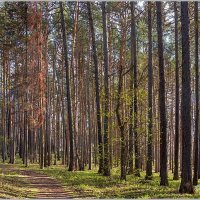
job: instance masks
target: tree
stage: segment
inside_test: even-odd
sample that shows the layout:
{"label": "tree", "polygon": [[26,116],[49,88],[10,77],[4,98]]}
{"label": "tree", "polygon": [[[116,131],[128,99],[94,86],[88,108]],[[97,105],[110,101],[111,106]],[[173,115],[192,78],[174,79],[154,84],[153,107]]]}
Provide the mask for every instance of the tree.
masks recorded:
{"label": "tree", "polygon": [[165,82],[164,67],[163,48],[163,39],[162,20],[162,2],[156,2],[157,20],[157,28],[158,44],[158,48],[159,68],[159,102],[160,122],[160,176],[161,178],[160,185],[166,186],[168,185],[167,170],[167,125],[166,114],[165,95]]}
{"label": "tree", "polygon": [[174,174],[173,178],[174,180],[178,180],[179,178],[178,172],[179,160],[179,67],[178,50],[178,15],[177,6],[177,2],[174,2],[174,6],[175,22],[175,58],[176,72],[175,70],[176,84],[176,90],[175,115],[175,135],[174,152]]}
{"label": "tree", "polygon": [[[117,123],[119,128],[120,138],[120,158],[121,170],[120,179],[122,180],[126,180],[126,137],[125,133],[126,123],[126,119],[124,115],[124,103],[122,100],[123,94],[124,76],[123,72],[125,65],[125,57],[126,37],[126,29],[127,17],[125,13],[123,11],[121,14],[120,12],[121,22],[121,35],[119,57],[118,74],[118,83],[117,87],[116,104],[116,113]],[[125,5],[126,5],[126,3],[122,4]]]}
{"label": "tree", "polygon": [[97,124],[98,138],[99,156],[99,168],[98,172],[101,173],[103,173],[103,145],[102,141],[101,126],[101,119],[100,106],[100,102],[99,85],[99,77],[98,66],[98,62],[96,48],[95,33],[94,28],[92,15],[91,10],[91,6],[90,2],[87,2],[88,15],[89,23],[90,30],[92,39],[92,43],[93,59],[95,71],[95,80],[96,98],[96,110]]}
{"label": "tree", "polygon": [[182,44],[182,102],[181,111],[182,133],[182,165],[181,182],[179,190],[180,193],[193,193],[194,191],[192,183],[191,157],[191,85],[190,80],[191,82],[190,71],[190,54],[189,33],[189,15],[188,2],[181,2],[181,22]]}
{"label": "tree", "polygon": [[194,2],[194,10],[195,32],[195,84],[196,104],[195,117],[196,115],[195,125],[195,129],[194,146],[194,171],[193,180],[193,184],[196,185],[198,184],[198,180],[199,162],[199,72],[198,51],[198,44],[199,46],[198,37],[199,37],[198,30],[198,2]]}
{"label": "tree", "polygon": [[104,85],[105,95],[104,102],[105,100],[104,109],[105,109],[104,114],[105,115],[104,120],[104,175],[106,176],[110,176],[109,156],[109,152],[108,133],[108,124],[109,106],[109,97],[108,78],[108,53],[107,30],[107,20],[106,7],[106,3],[104,2],[102,2],[102,12],[103,30],[103,43],[104,61]]}
{"label": "tree", "polygon": [[130,110],[130,114],[129,119],[130,117],[129,128],[129,169],[128,173],[131,174],[133,174],[134,170],[133,172],[133,115],[134,111],[133,104],[133,98],[134,74],[134,56],[133,58],[134,50],[134,42],[133,44],[134,36],[134,28],[133,30],[134,24],[134,13],[133,15],[134,9],[132,3],[130,4],[131,8],[131,56],[131,62],[130,79],[130,91],[131,95]]}
{"label": "tree", "polygon": [[120,179],[122,180],[126,180],[126,166],[125,149],[125,136],[124,131],[125,125],[120,114],[120,103],[121,97],[120,97],[122,92],[123,80],[123,75],[122,71],[123,69],[121,64],[119,70],[118,74],[119,78],[118,83],[118,91],[117,100],[116,113],[118,125],[120,130],[121,148],[121,172]]}
{"label": "tree", "polygon": [[[146,180],[152,180],[154,173],[160,172],[160,185],[168,185],[168,168],[173,174],[176,181],[181,173],[180,192],[194,193],[193,185],[197,185],[200,174],[199,121],[199,111],[198,28],[198,2],[182,6],[182,15],[179,9],[181,4],[174,2],[141,3],[121,2],[84,3],[76,2],[64,3],[56,2],[52,3],[36,2],[6,2],[1,4],[0,9],[0,112],[0,139],[1,157],[3,162],[18,163],[18,154],[25,166],[37,162],[42,169],[48,166],[61,164],[72,170],[83,170],[95,168],[99,168],[99,173],[108,177],[113,170],[120,169],[119,175],[122,180],[130,179],[134,176],[127,177],[127,173],[139,176],[141,172],[146,174]],[[180,53],[182,53],[182,69],[180,69]],[[179,29],[182,24],[182,37]],[[179,23],[179,15],[183,17]],[[189,16],[191,21],[189,30]],[[156,16],[157,22],[153,23]]]}
{"label": "tree", "polygon": [[[131,42],[131,62],[133,70],[133,76],[134,84],[133,82],[134,87],[133,102],[133,109],[134,113],[133,116],[134,124],[133,128],[134,132],[134,137],[135,155],[135,174],[136,176],[140,176],[139,167],[140,169],[140,155],[138,143],[139,142],[138,135],[138,103],[137,94],[138,90],[137,77],[137,53],[136,48],[137,50],[136,43],[136,32],[135,17],[135,13],[134,15],[135,9],[135,2],[131,2]],[[130,155],[130,165],[131,167],[132,163],[131,159],[132,155]],[[130,150],[131,152],[131,148],[132,148],[131,146]],[[132,119],[131,120],[132,122]]]}
{"label": "tree", "polygon": [[69,69],[67,53],[68,53],[67,49],[66,32],[65,22],[64,18],[63,7],[63,3],[61,2],[59,3],[60,7],[61,19],[62,37],[63,41],[64,61],[66,73],[66,81],[67,97],[67,101],[68,119],[68,125],[70,137],[70,156],[69,171],[73,171],[74,169],[74,142],[73,125],[72,119],[71,102],[70,88],[69,79]]}
{"label": "tree", "polygon": [[147,158],[146,173],[146,177],[147,179],[151,179],[152,175],[152,137],[153,131],[152,133],[153,122],[152,103],[153,82],[153,76],[152,57],[152,16],[151,12],[152,2],[148,2],[148,146],[147,144],[148,149]]}
{"label": "tree", "polygon": [[[28,165],[28,129],[27,118],[28,114],[27,116],[27,112],[25,109],[24,114],[24,153],[23,162],[27,168]],[[25,16],[26,36],[26,50],[25,63],[24,68],[25,66],[24,72],[25,70],[24,78],[26,83],[27,79],[28,61],[28,15],[27,17],[28,13],[27,14],[28,10],[28,6],[26,3],[24,7],[25,12]],[[26,91],[24,102],[26,104],[28,101],[28,95]]]}

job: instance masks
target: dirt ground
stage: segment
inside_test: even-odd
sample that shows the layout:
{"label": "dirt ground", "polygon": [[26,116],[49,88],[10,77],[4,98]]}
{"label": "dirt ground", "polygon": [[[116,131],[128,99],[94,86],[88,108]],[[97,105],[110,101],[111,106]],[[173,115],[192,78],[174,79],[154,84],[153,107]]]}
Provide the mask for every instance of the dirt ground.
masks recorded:
{"label": "dirt ground", "polygon": [[27,169],[28,170],[23,170],[15,168],[13,168],[9,166],[0,165],[1,168],[4,173],[8,172],[9,171],[16,172],[23,176],[18,177],[19,179],[23,179],[24,186],[22,187],[32,188],[37,190],[37,194],[36,194],[35,198],[44,199],[66,199],[72,198],[74,192],[68,191],[55,179],[46,175],[35,172]]}

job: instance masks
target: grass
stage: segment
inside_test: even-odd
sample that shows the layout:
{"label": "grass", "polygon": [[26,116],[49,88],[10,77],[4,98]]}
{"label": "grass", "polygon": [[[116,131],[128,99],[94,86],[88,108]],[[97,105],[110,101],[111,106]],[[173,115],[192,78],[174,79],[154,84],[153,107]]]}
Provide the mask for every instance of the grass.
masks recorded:
{"label": "grass", "polygon": [[160,179],[158,173],[153,173],[153,180],[145,180],[145,173],[141,172],[141,177],[136,177],[133,175],[127,175],[127,181],[121,181],[119,175],[120,171],[117,169],[112,170],[112,175],[109,177],[105,177],[97,173],[97,170],[85,171],[79,171],[71,172],[67,171],[64,167],[58,166],[53,166],[49,168],[42,170],[40,170],[36,165],[33,169],[41,173],[44,173],[57,179],[64,185],[67,190],[71,190],[75,196],[84,197],[107,198],[182,198],[200,198],[200,190],[197,185],[196,189],[195,194],[181,194],[178,192],[180,181],[173,181],[171,172],[169,175],[169,186],[159,186]]}
{"label": "grass", "polygon": [[26,177],[25,177],[21,175],[15,171],[11,170],[7,168],[10,165],[4,165],[4,167],[1,167],[0,170],[0,198],[33,198],[35,195],[37,191],[33,188],[30,187],[26,181]]}
{"label": "grass", "polygon": [[[15,166],[15,168],[26,170],[24,169],[35,171],[39,173],[46,174],[56,179],[64,186],[65,190],[69,193],[71,197],[79,197],[110,198],[168,198],[200,198],[200,185],[195,188],[195,194],[179,194],[178,189],[180,184],[180,180],[175,182],[172,178],[172,173],[169,173],[169,186],[159,186],[160,177],[158,173],[153,173],[153,180],[145,180],[145,173],[141,171],[141,177],[136,177],[133,175],[127,175],[127,181],[121,181],[119,176],[120,172],[117,168],[113,169],[110,177],[105,177],[98,174],[96,169],[89,171],[79,171],[69,172],[65,167],[60,165],[56,166],[52,166],[48,168],[41,170],[38,165],[30,165],[27,169],[22,165],[18,163]],[[19,196],[24,197],[25,192],[24,183],[18,181],[18,183],[12,181],[19,175],[10,173],[3,182],[8,182],[8,189],[11,187],[15,190],[14,194],[18,194],[17,192],[19,191]]]}

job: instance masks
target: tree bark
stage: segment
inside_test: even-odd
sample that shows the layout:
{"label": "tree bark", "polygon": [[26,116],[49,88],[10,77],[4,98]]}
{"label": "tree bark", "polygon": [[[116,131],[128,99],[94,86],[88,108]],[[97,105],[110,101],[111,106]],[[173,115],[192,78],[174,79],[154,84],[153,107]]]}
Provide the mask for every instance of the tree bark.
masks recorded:
{"label": "tree bark", "polygon": [[168,184],[167,165],[167,125],[166,114],[165,95],[165,82],[164,67],[163,48],[163,40],[162,19],[162,2],[156,2],[157,20],[157,29],[158,43],[158,47],[159,67],[159,102],[160,122],[160,175],[161,179],[160,181],[160,185],[167,186]]}
{"label": "tree bark", "polygon": [[93,56],[95,72],[95,80],[96,98],[96,104],[97,122],[98,139],[99,157],[99,168],[98,172],[101,173],[103,173],[103,144],[102,140],[101,125],[101,119],[100,106],[100,102],[99,85],[99,80],[98,63],[96,48],[95,33],[95,32],[94,28],[92,15],[91,8],[91,3],[89,2],[87,2],[88,16],[90,29],[92,40],[92,46]]}
{"label": "tree bark", "polygon": [[120,114],[120,102],[123,82],[123,78],[122,71],[123,69],[121,65],[119,71],[119,76],[118,91],[117,102],[116,113],[118,125],[120,130],[121,148],[121,174],[120,179],[122,180],[126,180],[126,167],[125,150],[125,142],[124,127],[124,123],[122,121]]}
{"label": "tree bark", "polygon": [[174,2],[174,6],[175,22],[175,61],[176,69],[175,73],[176,83],[176,95],[175,100],[176,98],[175,107],[175,135],[174,152],[174,173],[173,178],[174,180],[178,180],[179,178],[178,169],[179,171],[179,67],[178,50],[178,15],[177,6],[177,2]]}
{"label": "tree bark", "polygon": [[110,157],[109,152],[108,133],[108,124],[109,106],[109,97],[108,78],[108,64],[109,66],[108,59],[108,51],[107,32],[107,20],[106,7],[106,3],[104,2],[102,2],[102,12],[103,30],[103,45],[104,63],[104,85],[105,95],[104,102],[105,100],[104,109],[104,116],[105,114],[104,121],[104,175],[106,176],[110,176],[110,166],[109,159]]}
{"label": "tree bark", "polygon": [[182,103],[181,114],[182,120],[181,118],[182,126],[182,164],[181,183],[179,191],[181,193],[194,193],[194,191],[192,183],[192,179],[191,158],[191,105],[191,89],[190,62],[190,47],[189,40],[190,42],[189,33],[189,13],[188,2],[181,2],[181,21],[182,43]]}
{"label": "tree bark", "polygon": [[195,32],[195,86],[196,102],[195,117],[196,115],[195,122],[195,128],[194,145],[194,170],[193,181],[193,185],[197,185],[198,184],[198,180],[199,158],[199,74],[198,57],[198,36],[199,38],[198,29],[198,2],[194,2],[194,14]]}
{"label": "tree bark", "polygon": [[134,14],[135,10],[135,2],[131,2],[132,15],[132,37],[133,47],[133,51],[131,56],[133,56],[133,62],[134,80],[134,95],[133,99],[134,103],[134,133],[135,139],[134,143],[135,147],[135,174],[136,176],[140,176],[139,167],[140,169],[140,155],[138,143],[139,143],[138,134],[138,103],[137,94],[138,90],[137,75],[137,62],[136,39],[136,33],[135,16]]}
{"label": "tree bark", "polygon": [[152,175],[152,137],[153,131],[152,133],[153,123],[153,116],[152,109],[153,105],[152,99],[153,81],[153,77],[152,58],[152,19],[151,15],[152,16],[151,12],[152,2],[148,2],[148,142],[147,146],[148,150],[147,155],[146,174],[146,179],[151,179]]}
{"label": "tree bark", "polygon": [[130,122],[129,123],[129,169],[128,173],[131,174],[133,174],[133,142],[134,144],[133,137],[133,115],[134,111],[133,104],[133,96],[134,74],[134,56],[133,58],[134,50],[134,43],[133,43],[135,31],[133,27],[134,27],[134,7],[132,2],[131,5],[131,62],[130,79],[130,87],[131,97],[131,101],[129,109],[130,110],[129,117]]}
{"label": "tree bark", "polygon": [[60,5],[61,21],[62,32],[63,42],[64,57],[64,61],[66,72],[66,81],[67,97],[67,101],[68,119],[68,124],[70,139],[70,152],[69,169],[67,170],[72,171],[74,170],[74,140],[73,125],[72,118],[71,101],[70,87],[69,82],[70,84],[69,77],[69,71],[68,58],[67,53],[68,53],[67,49],[66,32],[65,22],[64,18],[63,7],[63,3],[61,2],[58,4]]}

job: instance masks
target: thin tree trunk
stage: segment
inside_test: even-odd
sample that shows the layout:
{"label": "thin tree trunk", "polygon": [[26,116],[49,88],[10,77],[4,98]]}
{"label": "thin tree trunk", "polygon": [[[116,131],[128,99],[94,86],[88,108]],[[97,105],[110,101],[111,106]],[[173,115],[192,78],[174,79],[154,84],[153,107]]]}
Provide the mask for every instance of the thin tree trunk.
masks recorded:
{"label": "thin tree trunk", "polygon": [[158,43],[158,47],[159,67],[159,102],[160,122],[160,176],[161,178],[160,185],[167,186],[168,184],[167,165],[167,125],[166,114],[165,95],[165,82],[164,67],[163,48],[163,40],[162,19],[162,2],[156,2],[157,18],[157,27]]}
{"label": "thin tree trunk", "polygon": [[110,176],[110,166],[109,159],[110,157],[109,152],[108,133],[108,127],[109,103],[109,97],[108,78],[108,64],[109,66],[108,59],[108,51],[107,32],[107,20],[106,7],[106,3],[104,2],[102,2],[102,12],[103,30],[103,42],[104,60],[104,85],[105,95],[104,102],[105,100],[104,109],[104,116],[105,114],[104,121],[104,175],[106,176]]}
{"label": "thin tree trunk", "polygon": [[66,72],[66,81],[67,97],[67,101],[68,119],[68,124],[70,139],[70,154],[69,171],[73,171],[74,169],[74,139],[73,126],[72,117],[71,102],[71,98],[69,80],[69,71],[68,58],[67,53],[68,53],[67,49],[66,32],[65,22],[64,18],[63,7],[63,3],[61,2],[58,4],[60,5],[61,21],[62,32],[63,42],[64,57],[64,61]]}
{"label": "thin tree trunk", "polygon": [[122,67],[121,65],[119,71],[119,75],[118,92],[117,103],[116,112],[117,120],[120,131],[121,141],[121,174],[120,179],[122,180],[126,180],[126,167],[125,150],[125,140],[124,129],[124,125],[121,119],[120,112],[120,102],[123,82],[122,71]]}
{"label": "thin tree trunk", "polygon": [[147,143],[148,149],[147,158],[146,173],[146,177],[147,179],[151,179],[152,175],[152,135],[153,121],[152,104],[153,104],[152,100],[153,78],[152,58],[152,21],[151,12],[152,2],[148,2],[148,46],[148,68],[148,145]]}
{"label": "thin tree trunk", "polygon": [[98,66],[98,62],[96,49],[95,32],[94,28],[92,15],[91,10],[91,3],[89,2],[87,2],[88,16],[90,29],[92,40],[92,46],[93,56],[95,72],[95,80],[96,98],[96,102],[97,124],[98,138],[99,156],[99,168],[98,172],[101,173],[103,173],[103,144],[102,140],[101,125],[100,107],[100,102],[99,85],[99,79]]}
{"label": "thin tree trunk", "polygon": [[134,42],[133,42],[135,34],[134,23],[135,25],[134,12],[134,6],[132,2],[131,5],[131,63],[130,78],[130,83],[131,101],[129,109],[130,111],[129,117],[130,119],[129,128],[129,169],[128,173],[131,174],[133,174],[133,118],[134,112],[133,103],[133,98],[134,74]]}
{"label": "thin tree trunk", "polygon": [[137,59],[136,42],[136,33],[135,16],[134,14],[135,10],[135,3],[137,2],[131,2],[131,14],[132,16],[131,21],[132,27],[131,25],[132,31],[132,44],[133,42],[132,50],[132,54],[131,54],[133,62],[134,83],[134,94],[133,98],[134,110],[134,128],[133,126],[134,133],[135,139],[134,137],[135,155],[135,174],[136,176],[140,176],[139,167],[140,169],[140,154],[139,150],[138,127],[138,102],[137,95],[138,91],[137,74]]}
{"label": "thin tree trunk", "polygon": [[174,153],[174,174],[173,178],[174,180],[178,180],[179,178],[178,169],[179,171],[179,67],[178,50],[178,15],[177,6],[177,2],[174,2],[174,6],[175,20],[175,59],[176,69],[175,73],[176,81],[176,97],[175,114],[175,136]]}
{"label": "thin tree trunk", "polygon": [[[24,113],[24,163],[27,168],[28,165],[28,131],[27,114],[27,110],[25,110]],[[28,4],[25,4],[25,10],[26,14],[25,15],[26,31],[26,50],[25,67],[25,83],[27,80],[27,76],[28,60],[28,20],[27,22],[28,18]],[[28,100],[28,95],[26,91],[25,98],[25,105],[27,104]]]}

